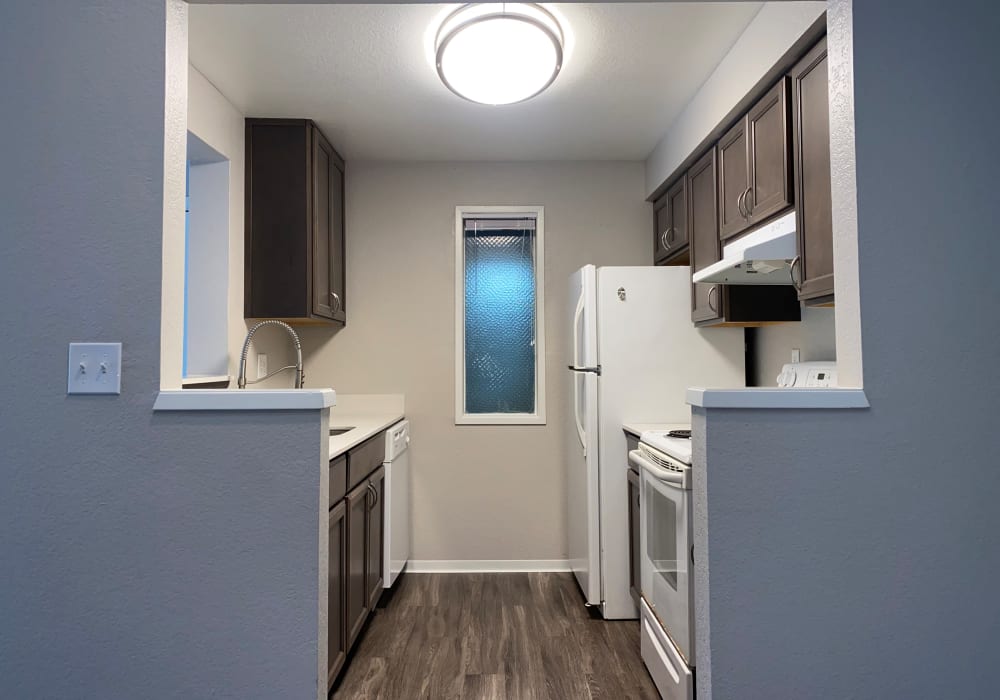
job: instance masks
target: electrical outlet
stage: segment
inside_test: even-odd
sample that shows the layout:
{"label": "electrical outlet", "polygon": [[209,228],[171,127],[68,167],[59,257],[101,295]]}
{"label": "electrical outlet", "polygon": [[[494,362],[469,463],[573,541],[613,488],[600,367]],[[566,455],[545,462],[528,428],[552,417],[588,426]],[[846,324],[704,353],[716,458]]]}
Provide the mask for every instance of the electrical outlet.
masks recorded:
{"label": "electrical outlet", "polygon": [[257,380],[267,375],[268,371],[268,359],[266,354],[262,353],[257,355]]}
{"label": "electrical outlet", "polygon": [[800,348],[793,348],[791,352],[791,362],[796,363],[800,362],[801,357]]}
{"label": "electrical outlet", "polygon": [[68,373],[67,394],[121,394],[121,365],[122,343],[70,343],[68,357]]}

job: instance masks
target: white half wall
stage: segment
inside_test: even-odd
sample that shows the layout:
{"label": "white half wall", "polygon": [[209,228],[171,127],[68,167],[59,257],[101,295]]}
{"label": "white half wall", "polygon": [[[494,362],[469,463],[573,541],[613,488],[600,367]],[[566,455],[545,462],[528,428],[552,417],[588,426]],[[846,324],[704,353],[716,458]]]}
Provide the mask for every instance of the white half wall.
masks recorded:
{"label": "white half wall", "polygon": [[826,9],[826,2],[767,2],[761,9],[695,96],[672,123],[645,163],[645,189],[648,197],[669,177],[746,95],[770,70]]}

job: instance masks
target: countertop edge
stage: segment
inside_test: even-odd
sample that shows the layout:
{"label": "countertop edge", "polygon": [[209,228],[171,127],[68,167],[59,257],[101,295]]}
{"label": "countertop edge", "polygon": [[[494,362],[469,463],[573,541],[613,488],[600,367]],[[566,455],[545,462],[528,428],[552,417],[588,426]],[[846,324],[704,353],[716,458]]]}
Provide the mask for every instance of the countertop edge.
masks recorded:
{"label": "countertop edge", "polygon": [[339,436],[329,437],[329,460],[336,459],[348,451],[404,419],[405,413],[390,412],[392,413],[351,416],[347,415],[331,417],[330,425],[350,423],[360,424],[352,430]]}
{"label": "countertop edge", "polygon": [[153,407],[154,412],[167,411],[225,411],[258,410],[321,410],[334,406],[336,402],[336,392],[332,389],[253,390],[201,389],[171,389],[159,391]]}
{"label": "countertop edge", "polygon": [[868,408],[870,404],[862,388],[819,388],[815,389],[766,387],[738,389],[713,389],[694,387],[687,390],[686,399],[691,406],[706,408],[792,409],[851,409]]}

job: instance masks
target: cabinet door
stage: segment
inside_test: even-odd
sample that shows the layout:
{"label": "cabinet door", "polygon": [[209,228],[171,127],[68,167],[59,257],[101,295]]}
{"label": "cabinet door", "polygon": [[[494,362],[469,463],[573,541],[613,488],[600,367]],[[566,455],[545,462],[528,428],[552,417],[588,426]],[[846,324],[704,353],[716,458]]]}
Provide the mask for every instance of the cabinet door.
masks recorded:
{"label": "cabinet door", "polygon": [[749,225],[741,204],[748,187],[748,166],[747,123],[744,117],[722,137],[718,144],[718,223],[720,239],[724,240],[740,233]]}
{"label": "cabinet door", "polygon": [[667,238],[671,224],[670,220],[667,195],[664,195],[654,203],[654,262],[658,263],[668,257],[670,252],[667,243]]}
{"label": "cabinet door", "polygon": [[758,224],[790,206],[793,196],[789,155],[790,135],[790,126],[788,118],[787,81],[783,77],[749,112],[747,118],[749,177],[749,191],[744,200],[744,209],[749,215],[749,224]]}
{"label": "cabinet door", "polygon": [[831,301],[834,287],[829,107],[828,102],[827,48],[825,37],[791,71],[794,174],[799,262],[797,276],[801,280],[798,299]]}
{"label": "cabinet door", "polygon": [[[689,200],[690,261],[692,274],[720,260],[721,246],[718,231],[718,218],[716,171],[716,149],[713,148],[691,167],[687,173]],[[716,320],[723,317],[722,302],[722,290],[718,284],[693,284],[692,295],[692,320],[696,323]]]}
{"label": "cabinet door", "polygon": [[369,611],[366,584],[368,510],[371,498],[368,482],[364,481],[348,494],[346,498],[347,535],[346,568],[346,584],[347,588],[345,620],[345,629],[347,634],[348,648],[353,644],[365,621]]}
{"label": "cabinet door", "polygon": [[343,161],[334,153],[333,167],[330,172],[331,222],[331,271],[330,275],[331,283],[331,290],[335,301],[334,316],[335,320],[346,324],[346,265],[345,222],[345,174]]}
{"label": "cabinet door", "polygon": [[641,559],[640,544],[640,482],[638,474],[630,468],[627,473],[628,485],[628,511],[629,533],[629,583],[630,593],[635,603],[639,605],[641,585],[640,570]]}
{"label": "cabinet door", "polygon": [[671,255],[678,253],[688,245],[688,221],[687,182],[686,177],[681,177],[667,192],[668,206],[670,221],[670,228],[667,238],[668,248]]}
{"label": "cabinet door", "polygon": [[373,610],[383,590],[384,573],[383,539],[385,472],[384,468],[380,468],[369,477],[372,495],[368,509],[367,566],[366,583],[368,594],[368,608]]}
{"label": "cabinet door", "polygon": [[317,128],[311,128],[312,221],[311,225],[312,285],[312,313],[325,318],[334,319],[338,304],[333,285],[332,273],[337,263],[333,233],[333,220],[336,214],[333,208],[334,203],[332,193],[333,149]]}
{"label": "cabinet door", "polygon": [[328,587],[328,691],[344,663],[348,647],[348,638],[345,623],[346,583],[345,579],[347,530],[346,523],[346,502],[342,500],[329,512],[329,542],[328,546],[329,560]]}

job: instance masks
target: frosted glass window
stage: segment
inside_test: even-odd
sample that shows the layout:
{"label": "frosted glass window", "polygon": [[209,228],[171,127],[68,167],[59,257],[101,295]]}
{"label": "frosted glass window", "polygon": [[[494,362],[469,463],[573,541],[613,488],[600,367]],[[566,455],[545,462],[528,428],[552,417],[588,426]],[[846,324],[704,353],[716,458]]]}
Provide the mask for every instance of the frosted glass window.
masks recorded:
{"label": "frosted glass window", "polygon": [[462,334],[459,361],[464,369],[459,399],[459,413],[471,422],[492,422],[484,418],[497,418],[497,422],[508,422],[502,418],[525,416],[539,417],[539,363],[537,341],[539,332],[538,255],[538,228],[536,217],[462,217],[461,222],[460,258],[461,304],[463,312],[458,329]]}

